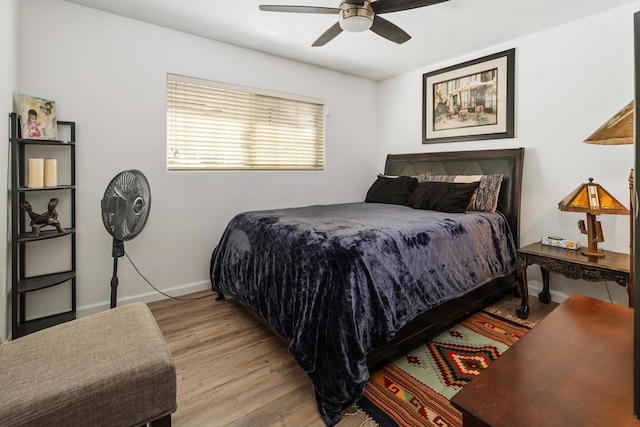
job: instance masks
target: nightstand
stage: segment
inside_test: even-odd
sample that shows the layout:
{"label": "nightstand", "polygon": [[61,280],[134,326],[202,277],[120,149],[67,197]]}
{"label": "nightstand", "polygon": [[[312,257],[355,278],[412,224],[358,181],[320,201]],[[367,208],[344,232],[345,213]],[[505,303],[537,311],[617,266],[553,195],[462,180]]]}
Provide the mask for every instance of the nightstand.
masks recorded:
{"label": "nightstand", "polygon": [[537,242],[528,245],[518,250],[517,271],[518,278],[521,282],[521,289],[528,289],[526,272],[526,268],[533,263],[539,265],[542,273],[543,283],[543,289],[538,296],[540,301],[544,303],[550,302],[551,298],[549,290],[549,271],[559,273],[570,279],[580,279],[593,282],[600,281],[612,281],[626,288],[629,296],[629,307],[633,307],[633,285],[630,281],[630,255],[611,251],[604,250],[605,257],[588,257],[581,254],[579,250],[572,250],[547,246]]}

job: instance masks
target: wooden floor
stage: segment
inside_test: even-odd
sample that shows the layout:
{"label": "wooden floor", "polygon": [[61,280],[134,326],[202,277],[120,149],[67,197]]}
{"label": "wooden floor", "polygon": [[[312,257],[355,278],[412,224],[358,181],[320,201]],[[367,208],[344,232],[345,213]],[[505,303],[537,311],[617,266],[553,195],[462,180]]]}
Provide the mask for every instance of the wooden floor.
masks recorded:
{"label": "wooden floor", "polygon": [[[317,409],[311,381],[288,352],[286,346],[251,315],[231,300],[215,301],[212,292],[204,291],[181,298],[205,298],[184,302],[168,299],[150,303],[150,307],[162,331],[176,364],[177,376],[178,409],[173,416],[174,427],[191,426],[324,426]],[[541,305],[535,297],[530,297],[531,311],[528,321],[535,323],[551,311],[557,304]],[[513,314],[519,300],[511,296],[491,306],[493,312]],[[367,417],[362,413],[354,413],[344,417],[338,427],[367,426]]]}

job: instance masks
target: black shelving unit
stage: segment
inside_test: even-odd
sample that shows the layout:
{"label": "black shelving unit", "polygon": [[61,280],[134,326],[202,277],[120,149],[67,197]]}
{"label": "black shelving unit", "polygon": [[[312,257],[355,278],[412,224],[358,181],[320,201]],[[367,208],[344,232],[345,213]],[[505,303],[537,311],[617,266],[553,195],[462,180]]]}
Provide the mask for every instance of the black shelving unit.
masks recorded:
{"label": "black shelving unit", "polygon": [[[12,335],[13,339],[65,322],[75,319],[76,315],[76,177],[75,151],[76,145],[75,122],[57,121],[58,127],[69,127],[70,141],[21,139],[19,116],[15,113],[10,113],[11,171],[11,214],[12,322]],[[35,188],[26,187],[26,148],[31,145],[59,147],[59,150],[68,150],[70,170],[70,182],[53,187]],[[31,192],[63,191],[64,196],[61,201],[70,205],[70,227],[65,227],[64,233],[59,233],[55,230],[43,229],[38,236],[32,236],[25,213],[20,206]],[[27,245],[37,245],[39,241],[60,238],[66,236],[71,239],[71,270],[60,271],[34,276],[26,276]],[[70,292],[71,310],[43,317],[26,320],[27,295],[33,293],[69,282],[71,287]]]}

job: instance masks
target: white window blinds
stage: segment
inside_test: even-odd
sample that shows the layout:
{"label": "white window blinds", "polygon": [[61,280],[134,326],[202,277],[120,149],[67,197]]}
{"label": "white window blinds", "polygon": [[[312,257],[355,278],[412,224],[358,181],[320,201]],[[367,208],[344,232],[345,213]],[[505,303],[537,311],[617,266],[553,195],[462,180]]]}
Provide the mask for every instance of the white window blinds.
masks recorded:
{"label": "white window blinds", "polygon": [[167,164],[169,170],[225,170],[242,169],[285,170],[324,170],[324,104],[319,100],[266,92],[181,76],[167,74]]}

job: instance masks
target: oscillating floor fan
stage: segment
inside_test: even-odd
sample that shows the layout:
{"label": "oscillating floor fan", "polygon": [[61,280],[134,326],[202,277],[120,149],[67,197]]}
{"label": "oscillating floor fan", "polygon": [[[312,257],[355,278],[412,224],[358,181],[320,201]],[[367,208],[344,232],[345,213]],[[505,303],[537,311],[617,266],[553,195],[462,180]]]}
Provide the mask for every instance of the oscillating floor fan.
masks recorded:
{"label": "oscillating floor fan", "polygon": [[118,258],[124,256],[124,242],[132,239],[138,235],[145,226],[149,213],[151,201],[149,182],[141,171],[132,169],[121,172],[112,179],[105,191],[101,204],[103,224],[108,232],[113,238],[112,256],[113,260],[113,275],[111,281],[111,309],[117,305],[117,295],[118,279],[117,274]]}

